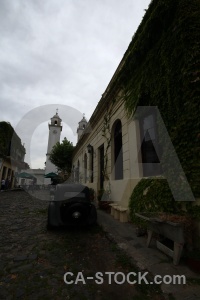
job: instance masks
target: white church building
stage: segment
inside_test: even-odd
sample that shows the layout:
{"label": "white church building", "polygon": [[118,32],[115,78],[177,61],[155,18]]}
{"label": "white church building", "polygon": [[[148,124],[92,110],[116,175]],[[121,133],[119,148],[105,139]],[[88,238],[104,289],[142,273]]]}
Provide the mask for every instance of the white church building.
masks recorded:
{"label": "white church building", "polygon": [[[46,175],[52,172],[57,173],[57,167],[49,160],[50,154],[54,145],[58,142],[60,142],[60,138],[62,129],[61,121],[62,121],[58,114],[58,112],[56,112],[56,113],[51,119],[51,121],[49,125],[48,123],[49,131],[48,145],[47,147],[46,160],[45,175]],[[45,184],[49,184],[51,183],[51,179],[47,178],[45,178]]]}
{"label": "white church building", "polygon": [[[143,170],[139,161],[142,160],[139,148],[141,146],[140,129],[138,122],[132,118],[126,117],[123,100],[119,100],[115,102],[111,101],[115,97],[120,99],[120,92],[112,88],[112,79],[109,85],[92,115],[88,123],[83,118],[79,123],[77,131],[78,135],[78,142],[74,150],[73,159],[73,168],[75,181],[80,182],[95,190],[96,196],[101,189],[109,192],[110,196],[110,200],[120,203],[121,206],[127,207],[132,190],[144,175],[145,170]],[[112,89],[112,93],[107,92]]]}

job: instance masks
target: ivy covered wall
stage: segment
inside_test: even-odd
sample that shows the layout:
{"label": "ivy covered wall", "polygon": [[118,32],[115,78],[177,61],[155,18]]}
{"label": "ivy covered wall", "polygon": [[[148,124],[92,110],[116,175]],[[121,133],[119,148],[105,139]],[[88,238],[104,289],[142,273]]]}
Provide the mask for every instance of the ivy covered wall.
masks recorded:
{"label": "ivy covered wall", "polygon": [[[125,92],[125,106],[128,114],[132,115],[138,106],[157,106],[160,112],[184,171],[196,198],[200,196],[200,92],[200,4],[200,0],[153,0],[150,5],[145,15],[124,56],[124,64],[116,80]],[[157,123],[158,127],[159,140],[162,146],[164,158],[174,154],[169,154],[164,138],[161,127]],[[173,173],[173,169],[169,167],[169,174]]]}
{"label": "ivy covered wall", "polygon": [[[24,154],[25,154],[25,149],[21,143],[21,140],[15,132],[13,128],[10,123],[3,121],[1,122],[0,123],[0,158],[2,157],[11,156],[14,158],[19,158],[15,156],[17,156],[17,152],[16,154],[15,152],[17,149],[19,153]],[[11,144],[12,142],[12,147],[13,153],[11,153]]]}

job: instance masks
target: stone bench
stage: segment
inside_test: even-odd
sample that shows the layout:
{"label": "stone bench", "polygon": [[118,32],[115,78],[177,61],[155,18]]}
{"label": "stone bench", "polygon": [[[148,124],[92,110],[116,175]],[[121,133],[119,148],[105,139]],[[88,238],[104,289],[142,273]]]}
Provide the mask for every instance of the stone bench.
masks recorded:
{"label": "stone bench", "polygon": [[119,205],[115,203],[110,204],[109,205],[111,208],[111,216],[113,216],[114,217],[116,209],[115,211],[115,207]]}
{"label": "stone bench", "polygon": [[157,234],[161,235],[170,240],[174,242],[173,250],[165,245],[158,241],[157,242],[157,247],[166,254],[172,257],[173,257],[173,261],[174,265],[178,265],[182,252],[185,241],[184,232],[184,228],[182,223],[178,223],[170,221],[167,221],[160,219],[159,214],[157,217],[154,213],[154,215],[142,213],[135,213],[135,215],[147,221],[148,233],[147,243],[147,247],[149,247],[151,242],[154,231]]}
{"label": "stone bench", "polygon": [[125,208],[115,203],[111,203],[113,204],[110,204],[111,208],[111,214],[114,218],[115,219],[120,221],[121,222],[128,222],[128,218],[127,214],[128,208]]}

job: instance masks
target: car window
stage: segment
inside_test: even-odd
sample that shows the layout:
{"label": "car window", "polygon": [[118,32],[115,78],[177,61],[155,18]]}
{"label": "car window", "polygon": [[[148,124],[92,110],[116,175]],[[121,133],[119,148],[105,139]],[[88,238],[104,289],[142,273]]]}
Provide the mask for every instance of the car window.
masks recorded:
{"label": "car window", "polygon": [[68,199],[76,197],[81,198],[85,198],[85,194],[84,193],[76,192],[65,192],[64,194],[64,198]]}

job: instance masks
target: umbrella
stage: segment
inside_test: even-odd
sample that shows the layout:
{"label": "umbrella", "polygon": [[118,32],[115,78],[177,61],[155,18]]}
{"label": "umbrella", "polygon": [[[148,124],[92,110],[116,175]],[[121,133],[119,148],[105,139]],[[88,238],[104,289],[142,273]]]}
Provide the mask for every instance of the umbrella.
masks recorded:
{"label": "umbrella", "polygon": [[32,175],[28,173],[24,172],[21,173],[16,176],[22,178],[27,179],[32,179],[36,178]]}
{"label": "umbrella", "polygon": [[53,172],[49,173],[43,176],[46,178],[51,178],[51,179],[55,178],[59,178],[60,176]]}

